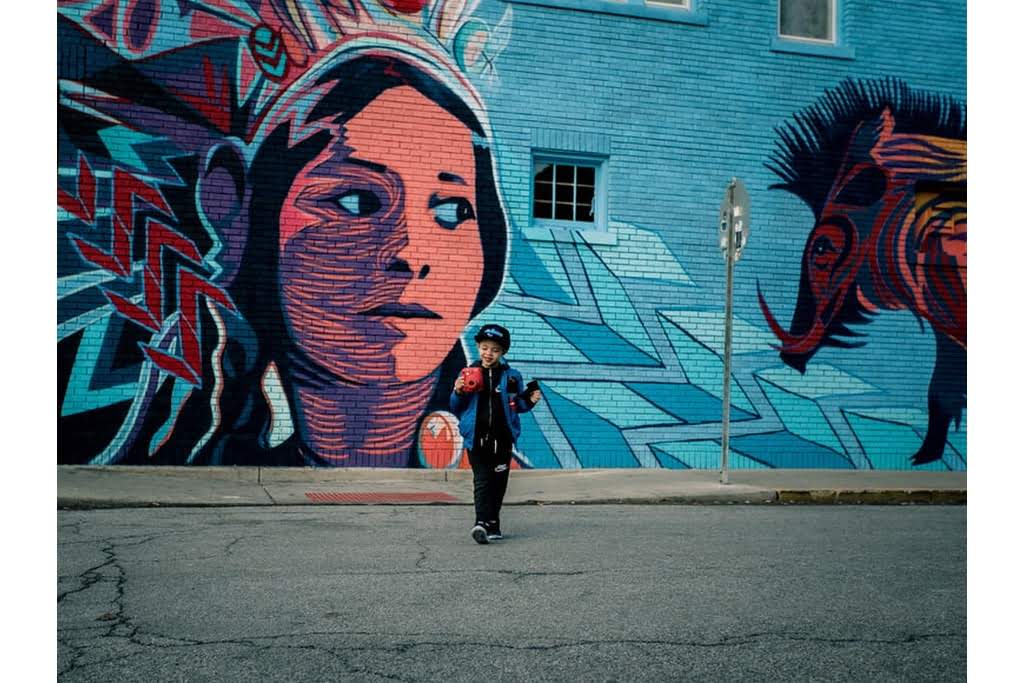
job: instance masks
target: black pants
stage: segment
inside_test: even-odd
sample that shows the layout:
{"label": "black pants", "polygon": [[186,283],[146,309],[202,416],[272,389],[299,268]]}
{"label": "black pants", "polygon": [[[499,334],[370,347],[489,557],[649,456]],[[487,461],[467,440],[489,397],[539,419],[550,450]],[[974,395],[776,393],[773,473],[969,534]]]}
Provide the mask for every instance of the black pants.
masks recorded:
{"label": "black pants", "polygon": [[501,507],[507,489],[512,455],[512,443],[500,440],[484,439],[482,444],[478,442],[470,453],[470,461],[474,477],[474,501],[477,521],[491,523],[498,521]]}

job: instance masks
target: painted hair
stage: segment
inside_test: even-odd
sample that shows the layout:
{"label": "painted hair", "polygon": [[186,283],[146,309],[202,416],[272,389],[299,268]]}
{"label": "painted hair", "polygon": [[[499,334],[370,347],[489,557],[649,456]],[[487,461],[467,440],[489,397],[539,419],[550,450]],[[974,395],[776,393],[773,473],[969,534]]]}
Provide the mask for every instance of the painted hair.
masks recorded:
{"label": "painted hair", "polygon": [[904,81],[888,78],[868,81],[844,80],[840,85],[827,91],[821,100],[794,115],[795,123],[788,122],[777,128],[778,140],[770,160],[766,166],[782,180],[770,188],[789,191],[804,201],[819,216],[855,129],[864,122],[875,119],[886,109],[890,110],[896,123],[895,132],[909,132],[966,140],[966,111],[964,106],[954,98],[912,89]]}

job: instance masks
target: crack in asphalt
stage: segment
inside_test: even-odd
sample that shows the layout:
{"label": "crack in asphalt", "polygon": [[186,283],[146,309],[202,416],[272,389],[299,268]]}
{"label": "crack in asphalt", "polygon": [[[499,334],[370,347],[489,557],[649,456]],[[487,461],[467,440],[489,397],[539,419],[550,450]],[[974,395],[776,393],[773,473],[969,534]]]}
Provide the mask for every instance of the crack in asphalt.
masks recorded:
{"label": "crack in asphalt", "polygon": [[[462,649],[478,650],[484,648],[493,652],[555,652],[568,649],[626,646],[657,648],[730,648],[775,641],[813,643],[843,647],[874,646],[906,646],[929,641],[966,638],[966,631],[944,631],[896,634],[886,637],[832,637],[782,630],[768,630],[702,639],[671,639],[624,638],[594,639],[549,638],[508,643],[480,640],[481,634],[449,633],[445,640],[438,641],[438,632],[411,633],[407,632],[323,630],[248,636],[242,635],[221,639],[195,639],[165,635],[153,629],[136,624],[125,608],[128,572],[121,554],[124,549],[141,546],[158,538],[196,531],[176,529],[147,535],[139,533],[70,541],[66,544],[94,543],[103,555],[103,561],[80,572],[59,579],[79,579],[80,585],[59,593],[57,600],[59,606],[71,595],[82,593],[99,584],[114,584],[115,592],[107,612],[93,625],[57,629],[57,640],[66,664],[57,674],[61,678],[90,667],[98,667],[158,652],[202,647],[237,646],[256,650],[277,649],[321,653],[338,663],[338,676],[361,677],[372,676],[405,683],[411,679],[351,661],[357,655],[373,658],[374,653],[423,656],[421,650],[444,650],[461,655]],[[574,577],[623,570],[619,569],[540,570],[473,568],[432,569],[427,566],[434,549],[423,539],[417,538],[418,556],[410,570],[338,572],[338,576],[382,576],[450,574],[491,574],[510,577],[514,585],[531,578]],[[96,649],[96,642],[120,642],[139,647],[139,651],[87,661],[88,654],[103,656]],[[213,559],[232,556],[240,542],[258,536],[250,534],[233,538],[215,555],[193,559]],[[86,519],[59,525],[59,531],[81,537],[86,530]],[[354,639],[352,643],[305,643],[288,641],[309,638]],[[372,663],[384,669],[391,669],[401,664],[381,661]],[[358,643],[359,638],[372,639],[368,644]]]}
{"label": "crack in asphalt", "polygon": [[605,570],[589,570],[567,571],[526,571],[504,570],[499,570],[499,573],[507,573],[514,574],[513,583],[518,583],[526,578],[537,577],[545,577],[558,576],[562,577],[569,576],[582,576],[586,575],[606,572],[615,570],[603,569]]}
{"label": "crack in asphalt", "polygon": [[[866,637],[844,638],[808,635],[779,631],[762,631],[743,634],[726,635],[716,639],[704,640],[625,638],[570,640],[563,642],[536,645],[474,640],[474,635],[452,633],[451,638],[443,641],[425,640],[370,645],[334,646],[329,649],[362,652],[371,651],[401,652],[422,647],[482,647],[521,651],[543,651],[579,647],[610,645],[654,645],[678,647],[731,647],[773,639],[800,642],[815,642],[835,644],[902,645],[928,640],[966,637],[966,631],[954,631],[923,633],[912,633],[890,638],[874,638]],[[436,636],[436,633],[393,633],[378,631],[317,630],[219,639],[200,639],[181,637],[136,629],[132,634],[124,636],[107,636],[122,638],[140,646],[161,649],[221,645],[242,645],[252,647],[274,647],[328,649],[315,645],[274,645],[272,641],[299,638],[332,637],[412,638]],[[164,643],[148,642],[144,638],[154,638],[169,642]]]}
{"label": "crack in asphalt", "polygon": [[[120,546],[129,547],[141,545],[162,536],[156,535],[141,536],[137,534],[128,537],[112,537],[94,540],[93,543],[107,543],[99,550],[108,557],[104,562],[84,570],[74,577],[84,581],[84,584],[75,589],[68,590],[58,594],[57,601],[59,605],[68,595],[79,593],[99,583],[111,580],[101,574],[99,570],[114,565],[123,576],[123,569],[116,564],[116,548]],[[112,538],[139,538],[140,540],[130,543],[115,543]],[[61,578],[72,578],[70,577],[57,577]]]}
{"label": "crack in asphalt", "polygon": [[[117,573],[114,579],[116,593],[113,602],[113,610],[103,614],[100,618],[112,622],[105,626],[105,632],[99,637],[126,637],[130,640],[139,630],[125,613],[124,599],[127,574],[117,557],[118,547],[131,547],[141,545],[155,539],[158,536],[146,536],[133,543],[117,543],[109,539],[100,540],[106,545],[99,550],[108,557],[106,561],[82,572],[78,577],[86,582],[77,589],[58,595],[58,604],[70,594],[82,592],[103,581],[108,583],[110,579],[99,574],[100,568],[113,567]],[[74,645],[68,638],[60,638],[62,629],[58,629],[58,642],[70,647],[73,651],[70,664],[57,675],[66,675],[83,666],[78,663],[89,648]],[[128,635],[118,633],[119,627],[127,627],[129,631]]]}
{"label": "crack in asphalt", "polygon": [[[58,630],[58,643],[71,650],[70,662],[57,676],[65,676],[78,670],[124,660],[147,654],[143,652],[126,654],[85,663],[80,662],[91,647],[76,644],[67,632],[100,629],[106,631],[99,638],[121,639],[148,650],[235,645],[254,648],[277,648],[325,653],[342,665],[348,675],[370,675],[405,683],[411,679],[367,667],[354,665],[345,654],[383,652],[403,655],[422,648],[437,649],[483,648],[522,652],[550,652],[564,649],[623,645],[708,648],[737,647],[773,639],[797,642],[812,642],[836,645],[878,645],[903,646],[922,641],[946,638],[965,638],[966,633],[958,631],[908,634],[891,638],[839,638],[770,631],[725,636],[710,640],[677,640],[630,638],[580,640],[544,644],[502,643],[474,640],[471,636],[452,634],[457,640],[422,640],[389,644],[349,645],[288,644],[275,642],[289,639],[319,637],[392,637],[406,639],[437,634],[387,633],[368,631],[311,631],[239,638],[202,640],[177,637],[139,629],[126,613],[124,602],[127,573],[117,556],[120,547],[141,545],[154,539],[153,535],[128,544],[116,543],[107,538],[101,551],[108,557],[105,561],[82,572],[78,577],[86,582],[78,589],[63,592],[58,598],[58,603],[68,595],[84,591],[105,579],[99,571],[110,566],[117,570],[115,596],[108,626]],[[513,576],[516,582],[532,577],[585,575],[594,571],[539,571],[469,569],[453,571],[493,573]],[[441,573],[436,571],[420,569],[427,559],[429,547],[417,539],[421,551],[416,563],[417,572],[386,572],[392,574]],[[225,546],[224,553],[229,555],[233,547],[246,537],[238,537]],[[352,575],[364,575],[372,572],[359,572]]]}
{"label": "crack in asphalt", "polygon": [[415,567],[416,570],[421,570],[424,564],[427,560],[427,555],[429,551],[429,547],[419,539],[414,539],[414,542],[419,546],[420,550],[419,558],[416,560]]}
{"label": "crack in asphalt", "polygon": [[[774,639],[795,642],[813,642],[837,645],[879,645],[904,646],[921,641],[948,638],[965,638],[967,633],[960,631],[909,634],[893,638],[835,638],[768,631],[729,636],[711,640],[676,640],[633,638],[595,639],[543,644],[512,644],[475,640],[466,635],[453,637],[466,640],[427,640],[368,645],[333,645],[277,643],[273,641],[301,638],[347,636],[412,638],[437,634],[387,633],[364,631],[313,631],[223,639],[191,639],[136,631],[131,634],[118,637],[145,648],[159,650],[230,645],[259,649],[305,650],[328,654],[344,666],[348,674],[368,674],[405,683],[412,680],[369,667],[354,665],[345,654],[378,652],[403,655],[424,648],[434,651],[441,649],[455,650],[463,648],[502,650],[521,652],[551,652],[566,649],[623,645],[669,647],[715,648],[743,646]],[[87,649],[62,638],[59,642],[76,651],[71,665],[58,674],[62,676],[76,670],[147,654],[145,652],[133,653],[82,664],[75,663]],[[171,642],[163,643],[145,642],[144,637],[154,637]]]}

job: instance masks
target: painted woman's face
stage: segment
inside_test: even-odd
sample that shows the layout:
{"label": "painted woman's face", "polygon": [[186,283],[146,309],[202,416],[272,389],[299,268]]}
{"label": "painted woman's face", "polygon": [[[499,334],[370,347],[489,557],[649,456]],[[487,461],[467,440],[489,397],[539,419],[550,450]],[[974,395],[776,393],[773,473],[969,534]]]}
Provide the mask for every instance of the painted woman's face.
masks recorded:
{"label": "painted woman's face", "polygon": [[456,118],[409,86],[386,90],[344,126],[344,134],[298,174],[286,198],[280,218],[280,271],[284,309],[291,337],[308,356],[337,375],[358,382],[409,381],[424,377],[439,366],[469,321],[483,273],[483,254],[477,218],[475,161],[470,131]]}

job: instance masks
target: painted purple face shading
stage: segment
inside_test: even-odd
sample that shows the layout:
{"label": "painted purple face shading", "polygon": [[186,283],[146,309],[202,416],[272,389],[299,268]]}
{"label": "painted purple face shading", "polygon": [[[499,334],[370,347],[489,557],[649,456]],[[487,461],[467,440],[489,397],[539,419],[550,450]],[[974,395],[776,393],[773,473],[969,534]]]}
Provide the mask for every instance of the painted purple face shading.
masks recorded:
{"label": "painted purple face shading", "polygon": [[339,376],[358,382],[411,381],[425,376],[438,367],[468,324],[483,274],[483,252],[476,215],[476,168],[470,131],[453,116],[409,86],[387,89],[345,125],[344,140],[338,140],[302,169],[291,186],[280,216],[280,270],[285,314],[292,338],[309,357]]}

